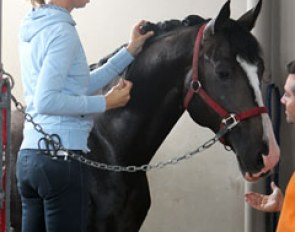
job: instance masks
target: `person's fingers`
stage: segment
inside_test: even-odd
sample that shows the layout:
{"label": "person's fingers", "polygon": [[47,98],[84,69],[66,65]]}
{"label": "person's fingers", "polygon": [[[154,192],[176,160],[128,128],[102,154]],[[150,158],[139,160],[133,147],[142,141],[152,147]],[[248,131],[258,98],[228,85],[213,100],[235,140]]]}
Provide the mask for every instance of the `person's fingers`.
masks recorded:
{"label": "person's fingers", "polygon": [[154,31],[149,31],[145,33],[142,37],[144,41],[150,37],[154,35]]}
{"label": "person's fingers", "polygon": [[248,202],[253,202],[255,198],[255,197],[253,193],[250,193],[245,195],[245,200]]}
{"label": "person's fingers", "polygon": [[141,27],[147,22],[145,20],[141,20],[135,24],[135,28],[136,28],[138,32],[140,28]]}
{"label": "person's fingers", "polygon": [[135,34],[138,35],[140,34],[140,30],[143,25],[144,25],[145,21],[146,20],[141,20],[139,21],[134,25],[132,30],[132,34],[135,35]]}
{"label": "person's fingers", "polygon": [[125,80],[123,80],[124,84],[124,88],[129,92],[133,85],[131,81]]}
{"label": "person's fingers", "polygon": [[259,197],[262,195],[260,193],[250,192],[249,192],[244,195],[250,198],[254,198]]}
{"label": "person's fingers", "polygon": [[122,89],[124,86],[124,81],[121,77],[121,80],[120,78],[117,85],[119,89]]}
{"label": "person's fingers", "polygon": [[248,193],[246,194],[245,195],[245,201],[250,204],[253,205],[257,205],[261,204],[263,200],[263,196],[261,194],[255,193]]}
{"label": "person's fingers", "polygon": [[119,82],[113,87],[115,90],[120,90],[124,88],[125,84],[124,80],[121,78],[117,81]]}
{"label": "person's fingers", "polygon": [[134,28],[135,28],[135,32],[139,34],[138,35],[140,39],[140,40],[144,41],[150,37],[154,35],[154,31],[149,31],[143,34],[141,31],[141,29],[147,21],[146,20],[142,20],[140,21],[136,24]]}

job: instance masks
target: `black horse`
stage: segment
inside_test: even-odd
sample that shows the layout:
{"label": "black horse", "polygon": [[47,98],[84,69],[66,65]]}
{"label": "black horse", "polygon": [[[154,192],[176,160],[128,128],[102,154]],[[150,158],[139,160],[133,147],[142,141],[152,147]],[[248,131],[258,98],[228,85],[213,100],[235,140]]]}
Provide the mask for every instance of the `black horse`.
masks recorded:
{"label": "black horse", "polygon": [[[259,80],[262,76],[263,70],[263,62],[260,52],[259,44],[250,32],[253,27],[260,12],[262,1],[260,0],[256,7],[246,13],[237,20],[230,19],[230,0],[223,6],[215,20],[205,20],[197,16],[190,16],[182,21],[175,20],[159,24],[148,24],[142,30],[154,29],[157,34],[146,43],[143,50],[125,73],[125,78],[133,82],[133,87],[130,101],[126,107],[112,110],[96,116],[94,126],[89,139],[89,145],[91,152],[87,157],[92,160],[113,165],[127,166],[134,165],[139,166],[148,164],[163,141],[186,109],[195,122],[212,130],[216,133],[229,124],[235,126],[222,138],[222,142],[236,153],[241,172],[247,180],[253,181],[266,174],[270,171],[279,159],[279,150],[274,138],[269,118],[265,112],[259,87]],[[94,168],[90,168],[91,174],[90,183],[89,223],[88,232],[120,232],[134,232],[139,231],[149,209],[151,201],[147,177],[145,172],[113,172]],[[13,218],[20,215],[20,206],[13,206],[12,213],[12,223],[16,228],[21,218]],[[21,134],[19,127],[14,133]],[[17,151],[19,144],[12,150]]]}

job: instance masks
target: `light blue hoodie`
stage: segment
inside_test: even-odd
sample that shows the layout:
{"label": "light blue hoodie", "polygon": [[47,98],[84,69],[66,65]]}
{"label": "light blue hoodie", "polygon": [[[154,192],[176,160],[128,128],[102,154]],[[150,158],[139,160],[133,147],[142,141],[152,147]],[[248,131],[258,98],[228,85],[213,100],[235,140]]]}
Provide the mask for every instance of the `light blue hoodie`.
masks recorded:
{"label": "light blue hoodie", "polygon": [[[63,8],[52,5],[45,5],[29,12],[22,25],[20,31],[20,51],[21,73],[24,90],[24,96],[27,107],[27,111],[33,118],[36,123],[40,124],[46,133],[59,135],[63,146],[68,149],[79,150],[87,150],[87,139],[93,124],[92,114],[105,111],[105,96],[91,96],[98,90],[108,83],[121,72],[134,60],[132,56],[125,47],[121,50],[104,65],[100,68],[90,73],[85,54],[75,27],[75,23],[72,18],[69,12]],[[33,124],[25,121],[24,138],[21,149],[38,149],[38,142],[42,135],[34,129]]]}

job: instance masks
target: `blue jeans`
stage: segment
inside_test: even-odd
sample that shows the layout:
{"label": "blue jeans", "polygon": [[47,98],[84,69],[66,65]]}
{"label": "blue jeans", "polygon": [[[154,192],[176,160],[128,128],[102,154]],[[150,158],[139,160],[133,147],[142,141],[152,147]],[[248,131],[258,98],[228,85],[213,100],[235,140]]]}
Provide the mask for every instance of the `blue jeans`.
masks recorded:
{"label": "blue jeans", "polygon": [[59,157],[56,161],[48,156],[41,153],[37,150],[21,150],[18,155],[17,161],[16,172],[18,189],[21,196],[22,204],[22,232],[85,232],[87,224],[87,211],[88,197],[87,174],[87,167],[79,162],[71,159],[66,161]]}

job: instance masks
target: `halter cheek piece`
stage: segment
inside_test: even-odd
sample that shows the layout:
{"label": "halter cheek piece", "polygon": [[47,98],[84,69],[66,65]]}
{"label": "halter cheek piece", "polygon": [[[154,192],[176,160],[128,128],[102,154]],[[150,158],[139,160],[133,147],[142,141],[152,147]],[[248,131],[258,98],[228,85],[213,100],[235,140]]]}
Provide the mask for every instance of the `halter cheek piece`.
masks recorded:
{"label": "halter cheek piece", "polygon": [[[192,72],[192,79],[190,87],[184,99],[184,106],[186,110],[189,105],[194,94],[198,94],[221,118],[221,124],[220,129],[226,127],[228,131],[233,128],[237,125],[242,121],[256,116],[267,112],[266,107],[255,107],[245,111],[236,114],[234,113],[230,113],[221,106],[213,99],[212,99],[202,87],[201,83],[198,79],[198,63],[200,46],[203,36],[204,30],[207,24],[203,24],[200,28],[197,35],[195,42],[194,48],[194,52],[192,66],[193,71]],[[220,140],[224,145],[224,139],[222,138]]]}

